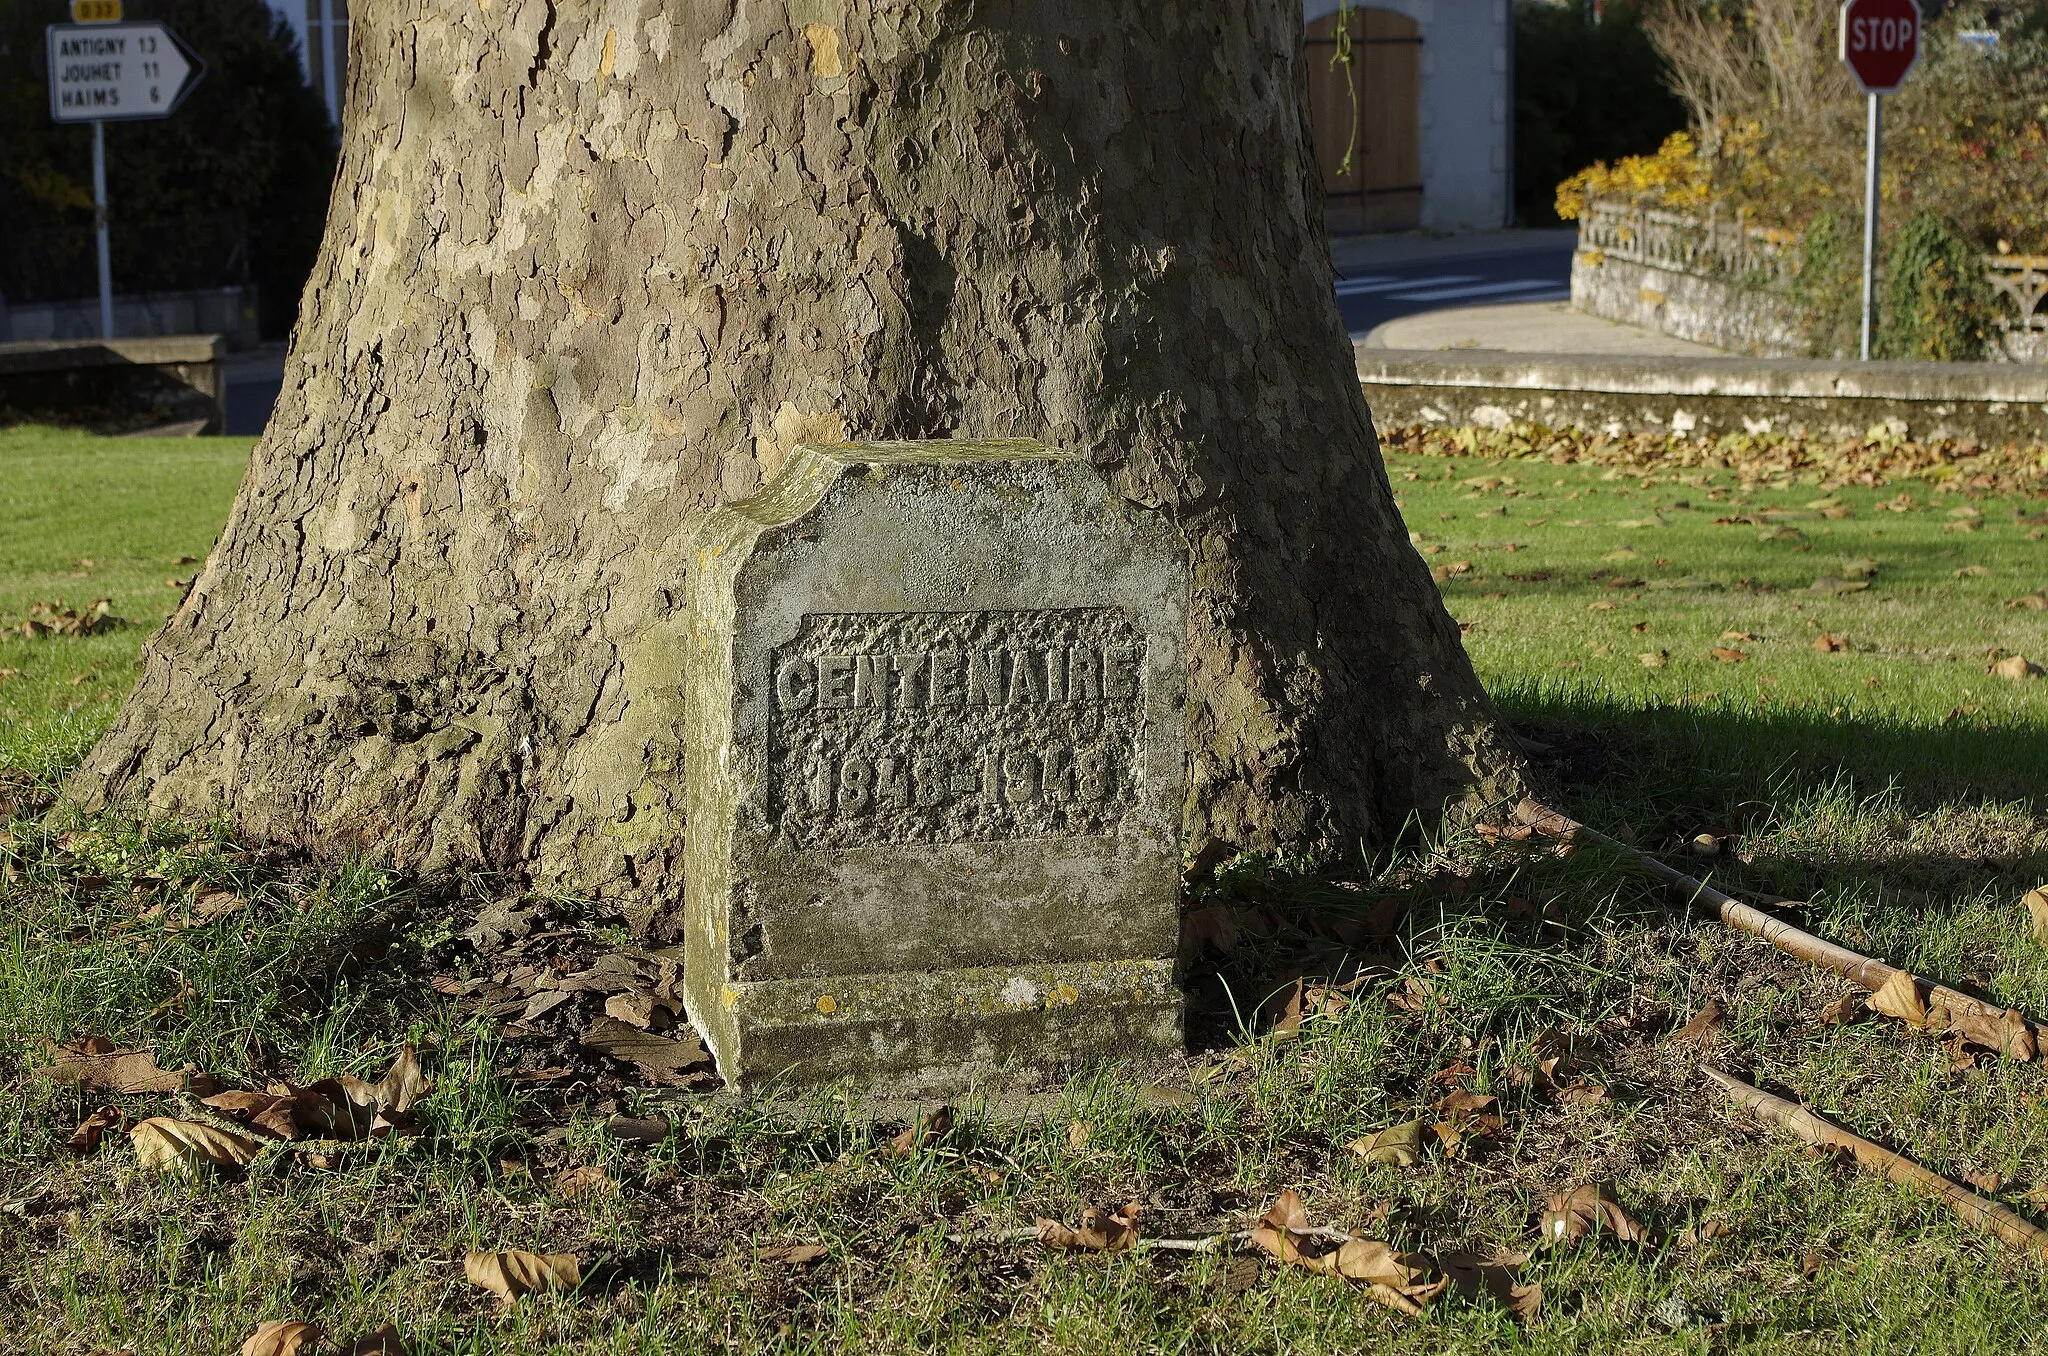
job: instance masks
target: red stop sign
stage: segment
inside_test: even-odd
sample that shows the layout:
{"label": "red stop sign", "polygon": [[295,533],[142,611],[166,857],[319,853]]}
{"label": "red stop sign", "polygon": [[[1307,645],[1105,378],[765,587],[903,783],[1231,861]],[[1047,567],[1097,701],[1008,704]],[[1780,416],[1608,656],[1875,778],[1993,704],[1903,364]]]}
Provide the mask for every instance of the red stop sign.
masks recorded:
{"label": "red stop sign", "polygon": [[1921,15],[1917,0],[1845,0],[1840,11],[1840,54],[1866,92],[1878,94],[1895,92],[1918,59]]}

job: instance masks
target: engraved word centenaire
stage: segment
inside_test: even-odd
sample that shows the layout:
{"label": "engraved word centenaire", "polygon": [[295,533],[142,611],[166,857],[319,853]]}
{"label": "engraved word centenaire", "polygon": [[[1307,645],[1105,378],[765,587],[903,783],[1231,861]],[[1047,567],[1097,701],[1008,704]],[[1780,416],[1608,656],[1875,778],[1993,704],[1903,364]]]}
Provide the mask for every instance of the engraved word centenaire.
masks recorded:
{"label": "engraved word centenaire", "polygon": [[850,846],[873,841],[949,841],[1107,833],[1131,802],[1145,650],[1142,638],[1120,610],[806,615],[798,638],[772,655],[773,752],[771,756],[772,810],[796,839],[812,846]]}

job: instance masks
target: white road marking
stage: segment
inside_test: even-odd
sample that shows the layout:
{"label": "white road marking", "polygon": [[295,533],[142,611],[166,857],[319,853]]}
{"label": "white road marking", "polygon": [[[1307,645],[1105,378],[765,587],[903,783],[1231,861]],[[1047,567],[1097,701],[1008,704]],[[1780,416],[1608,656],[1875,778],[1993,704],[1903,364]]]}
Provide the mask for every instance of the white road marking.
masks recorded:
{"label": "white road marking", "polygon": [[1338,281],[1334,289],[1337,296],[1344,297],[1388,292],[1407,288],[1476,282],[1480,275],[1444,275],[1420,277],[1394,278],[1382,275],[1378,276],[1350,278]]}
{"label": "white road marking", "polygon": [[[1392,294],[1391,299],[1401,301],[1429,301],[1461,299],[1535,291],[1568,292],[1568,288],[1554,280],[1524,279],[1520,280],[1463,286],[1439,286],[1419,291],[1403,291]],[[1429,283],[1437,280],[1422,280]]]}

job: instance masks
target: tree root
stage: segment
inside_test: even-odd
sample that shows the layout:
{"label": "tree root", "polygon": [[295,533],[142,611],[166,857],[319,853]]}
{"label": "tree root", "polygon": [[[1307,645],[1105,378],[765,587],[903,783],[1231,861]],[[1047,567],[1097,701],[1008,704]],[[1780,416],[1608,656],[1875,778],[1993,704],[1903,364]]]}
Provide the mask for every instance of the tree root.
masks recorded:
{"label": "tree root", "polygon": [[1940,1199],[1972,1226],[1991,1233],[2014,1247],[2032,1250],[2048,1258],[2048,1234],[2013,1211],[1923,1167],[1913,1161],[1839,1127],[1800,1104],[1773,1095],[1715,1067],[1702,1065],[1700,1070],[1743,1107],[1809,1145],[1848,1152],[1863,1170],[1881,1174],[1898,1184],[1919,1188]]}
{"label": "tree root", "polygon": [[1518,804],[1515,819],[1540,833],[1563,839],[1598,843],[1618,853],[1649,874],[1660,879],[1696,909],[1712,913],[1723,924],[1755,936],[1790,955],[1841,976],[1874,993],[1898,983],[1909,983],[1926,1018],[1913,1024],[1938,1035],[1955,1034],[2024,1063],[2048,1052],[2048,1026],[2014,1011],[1939,984],[1807,933],[1676,869],[1645,852],[1622,843],[1530,798]]}

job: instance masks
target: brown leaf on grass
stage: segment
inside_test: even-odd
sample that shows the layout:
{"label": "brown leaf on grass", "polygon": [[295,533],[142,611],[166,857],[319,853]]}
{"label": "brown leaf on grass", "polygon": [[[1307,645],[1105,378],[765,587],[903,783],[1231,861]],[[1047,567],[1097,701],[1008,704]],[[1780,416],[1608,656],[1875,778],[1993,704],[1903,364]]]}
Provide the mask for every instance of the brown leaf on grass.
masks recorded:
{"label": "brown leaf on grass", "polygon": [[66,1142],[66,1149],[83,1156],[97,1153],[106,1132],[124,1125],[126,1121],[125,1113],[115,1105],[102,1106],[77,1127]]}
{"label": "brown leaf on grass", "polygon": [[2022,900],[2029,914],[2033,939],[2038,943],[2048,946],[2048,884],[2030,890]]}
{"label": "brown leaf on grass", "polygon": [[137,1049],[118,1049],[103,1038],[96,1037],[52,1051],[52,1064],[36,1072],[52,1082],[90,1090],[132,1095],[187,1090],[202,1096],[219,1089],[219,1081],[188,1066],[177,1073],[160,1068],[152,1051]]}
{"label": "brown leaf on grass", "polygon": [[1679,1243],[1683,1246],[1695,1246],[1702,1242],[1732,1235],[1733,1231],[1729,1225],[1717,1218],[1709,1218],[1686,1228],[1679,1236]]}
{"label": "brown leaf on grass", "polygon": [[1725,1013],[1723,1006],[1717,999],[1710,998],[1672,1037],[1673,1042],[1679,1044],[1703,1044],[1709,1042],[1723,1024]]}
{"label": "brown leaf on grass", "polygon": [[406,1356],[406,1349],[397,1328],[386,1322],[359,1339],[349,1349],[348,1356]]}
{"label": "brown leaf on grass", "polygon": [[2021,654],[2016,654],[1991,662],[1986,672],[2005,681],[2020,681],[2041,676],[2044,671],[2041,666],[2031,661]]}
{"label": "brown leaf on grass", "polygon": [[1848,641],[1846,636],[1830,633],[1823,633],[1815,637],[1811,647],[1815,650],[1824,653],[1842,652],[1848,648]]}
{"label": "brown leaf on grass", "polygon": [[1747,653],[1739,649],[1723,646],[1716,646],[1711,648],[1710,652],[1713,658],[1719,662],[1728,663],[1737,663],[1744,662],[1750,657]]}
{"label": "brown leaf on grass", "polygon": [[200,927],[219,919],[245,910],[249,901],[231,891],[219,890],[196,891],[181,913],[179,904],[172,901],[161,901],[150,906],[137,915],[138,921],[149,922],[163,919],[163,931],[166,936],[191,928]]}
{"label": "brown leaf on grass", "polygon": [[828,1246],[819,1244],[793,1244],[764,1249],[758,1254],[762,1261],[780,1262],[792,1266],[803,1266],[822,1259],[829,1254]]}
{"label": "brown leaf on grass", "polygon": [[1520,1319],[1530,1321],[1540,1316],[1543,1292],[1540,1283],[1521,1284],[1518,1279],[1519,1268],[1529,1259],[1519,1252],[1486,1260],[1465,1250],[1436,1254],[1433,1259],[1449,1279],[1451,1288],[1464,1298],[1472,1300],[1484,1295],[1492,1298]]}
{"label": "brown leaf on grass", "polygon": [[1130,1249],[1140,1238],[1135,1222],[1143,1206],[1137,1202],[1130,1202],[1113,1212],[1094,1207],[1083,1209],[1079,1228],[1070,1228],[1057,1221],[1042,1217],[1035,1219],[1038,1241],[1044,1246],[1057,1250],[1116,1252]]}
{"label": "brown leaf on grass", "polygon": [[1282,1262],[1364,1285],[1372,1299],[1414,1317],[1452,1283],[1448,1276],[1433,1276],[1434,1269],[1426,1257],[1400,1254],[1385,1243],[1346,1235],[1333,1237],[1330,1232],[1313,1229],[1296,1192],[1285,1189],[1249,1236],[1253,1243]]}
{"label": "brown leaf on grass", "polygon": [[1806,591],[1817,594],[1836,595],[1867,590],[1871,587],[1871,582],[1867,579],[1846,580],[1827,575],[1823,575],[1815,579]]}
{"label": "brown leaf on grass", "polygon": [[578,1040],[579,1047],[632,1064],[647,1083],[681,1085],[709,1073],[711,1058],[693,1029],[685,1028],[680,1040],[654,1035],[611,1017],[601,1017]]}
{"label": "brown leaf on grass", "polygon": [[167,1117],[152,1117],[137,1124],[128,1131],[141,1167],[192,1173],[205,1166],[240,1168],[253,1161],[262,1147],[256,1139],[210,1125]]}
{"label": "brown leaf on grass", "polygon": [[1897,969],[1883,986],[1870,996],[1867,1002],[1871,1009],[1902,1021],[1914,1028],[1925,1028],[1929,1019],[1929,1009],[1919,984],[1910,972]]}
{"label": "brown leaf on grass", "polygon": [[555,1177],[554,1186],[557,1193],[567,1200],[576,1200],[609,1192],[615,1186],[603,1168],[597,1165],[584,1165],[565,1170]]}
{"label": "brown leaf on grass", "polygon": [[540,1254],[515,1250],[500,1252],[470,1252],[464,1260],[464,1276],[470,1283],[497,1296],[504,1307],[509,1308],[520,1296],[539,1291],[557,1291],[571,1289],[582,1283],[579,1259],[570,1254]]}
{"label": "brown leaf on grass", "polygon": [[909,1156],[936,1143],[949,1132],[953,1118],[951,1107],[942,1104],[928,1112],[920,1111],[914,1123],[892,1139],[889,1152],[898,1157]]}
{"label": "brown leaf on grass", "polygon": [[1640,653],[1636,656],[1640,665],[1649,668],[1661,668],[1667,666],[1669,659],[1668,651],[1660,650]]}
{"label": "brown leaf on grass", "polygon": [[637,1028],[656,1033],[668,1030],[673,1023],[673,1014],[669,1006],[649,990],[631,990],[612,994],[605,1000],[604,1011],[605,1015]]}
{"label": "brown leaf on grass", "polygon": [[2005,607],[2042,611],[2048,611],[2048,588],[2009,599],[2005,603]]}
{"label": "brown leaf on grass", "polygon": [[1439,1103],[1439,1110],[1448,1119],[1469,1118],[1491,1113],[1498,1104],[1498,1099],[1495,1095],[1481,1094],[1464,1089],[1456,1089],[1445,1096]]}
{"label": "brown leaf on grass", "polygon": [[427,1088],[414,1046],[407,1042],[383,1078],[372,1090],[374,1102],[380,1113],[392,1120],[406,1113]]}
{"label": "brown leaf on grass", "polygon": [[1085,1147],[1092,1135],[1092,1126],[1088,1122],[1077,1120],[1070,1122],[1066,1136],[1070,1149],[1079,1150]]}
{"label": "brown leaf on grass", "polygon": [[1541,1222],[1541,1231],[1546,1242],[1553,1245],[1576,1241],[1590,1234],[1604,1234],[1626,1243],[1647,1243],[1649,1231],[1623,1209],[1608,1185],[1590,1183],[1552,1194],[1547,1200]]}
{"label": "brown leaf on grass", "polygon": [[1397,1124],[1354,1141],[1347,1148],[1367,1163],[1389,1163],[1402,1167],[1412,1166],[1420,1161],[1424,1149],[1423,1136],[1429,1123],[1420,1119]]}
{"label": "brown leaf on grass", "polygon": [[1820,1009],[1817,1019],[1820,1024],[1828,1026],[1844,1025],[1854,1020],[1864,1006],[1864,994],[1852,991],[1841,995]]}
{"label": "brown leaf on grass", "polygon": [[1995,1171],[1963,1173],[1963,1181],[1970,1186],[1988,1195],[1996,1195],[2005,1183],[2001,1174]]}
{"label": "brown leaf on grass", "polygon": [[323,1332],[318,1326],[298,1320],[263,1322],[240,1348],[241,1356],[304,1356],[318,1350],[323,1342]]}
{"label": "brown leaf on grass", "polygon": [[[230,1090],[202,1099],[204,1104],[221,1111],[242,1123],[263,1131],[277,1139],[294,1140],[303,1136],[306,1128],[297,1112],[299,1105],[311,1095],[283,1088],[266,1092]],[[308,1121],[314,1116],[310,1107],[305,1114]]]}

